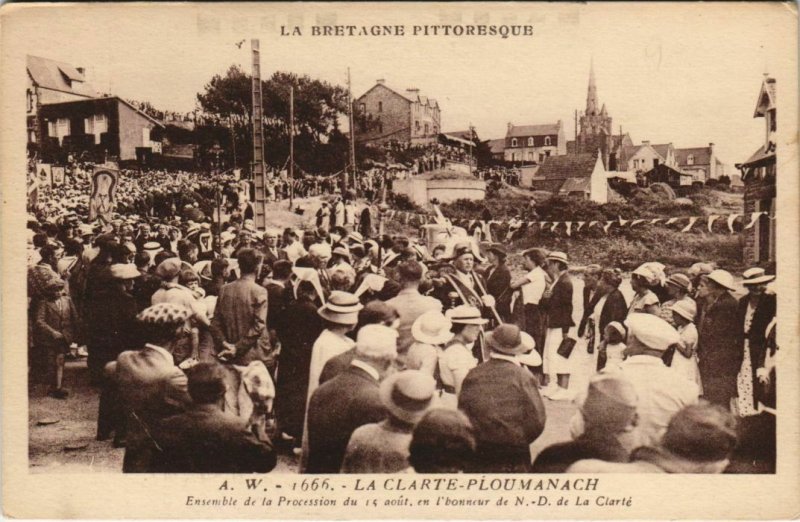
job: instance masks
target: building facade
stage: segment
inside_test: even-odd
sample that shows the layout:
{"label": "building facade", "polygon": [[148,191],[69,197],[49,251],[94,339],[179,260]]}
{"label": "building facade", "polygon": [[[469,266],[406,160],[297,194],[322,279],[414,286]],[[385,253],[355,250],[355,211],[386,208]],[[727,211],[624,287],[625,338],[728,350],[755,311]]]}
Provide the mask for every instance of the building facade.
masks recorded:
{"label": "building facade", "polygon": [[527,163],[543,163],[547,157],[566,154],[566,142],[562,123],[560,119],[557,123],[516,126],[508,122],[504,146],[504,161]]}
{"label": "building facade", "polygon": [[96,98],[98,96],[93,87],[87,82],[84,68],[45,58],[27,55],[26,60],[27,82],[26,96],[27,140],[30,145],[41,141],[41,130],[38,126],[37,112],[41,105],[55,103]]}
{"label": "building facade", "polygon": [[436,143],[441,127],[441,112],[437,101],[421,94],[418,88],[410,88],[403,91],[388,87],[383,79],[379,79],[374,86],[355,101],[357,118],[355,122],[356,140],[360,142],[377,145],[393,142],[411,145],[427,145]]}
{"label": "building facade", "polygon": [[602,204],[607,203],[609,198],[608,177],[602,161],[600,150],[593,153],[579,153],[548,157],[533,175],[531,185],[534,190],[544,190],[557,195],[578,197]]}
{"label": "building facade", "polygon": [[46,160],[58,162],[71,153],[76,156],[86,155],[97,160],[114,157],[122,161],[129,161],[148,156],[161,153],[161,147],[163,124],[137,109],[117,96],[52,103],[40,106],[37,117],[42,136],[41,151]]}
{"label": "building facade", "polygon": [[675,154],[677,166],[679,170],[692,174],[695,182],[705,183],[713,179],[719,179],[724,173],[724,166],[718,159],[716,155],[714,143],[709,143],[708,147],[679,148],[675,149]]}
{"label": "building facade", "polygon": [[744,163],[736,165],[741,172],[744,185],[744,213],[747,221],[754,212],[765,212],[751,229],[744,229],[744,259],[746,263],[767,266],[776,262],[776,228],[775,224],[776,206],[776,142],[775,138],[776,126],[776,82],[774,78],[765,77],[760,90],[755,111],[754,118],[764,118],[765,127],[764,142]]}

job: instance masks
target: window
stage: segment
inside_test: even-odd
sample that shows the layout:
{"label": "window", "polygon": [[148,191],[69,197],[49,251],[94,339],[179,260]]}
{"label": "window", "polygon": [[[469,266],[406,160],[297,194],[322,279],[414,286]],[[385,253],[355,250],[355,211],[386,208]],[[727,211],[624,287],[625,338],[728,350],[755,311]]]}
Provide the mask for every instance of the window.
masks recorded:
{"label": "window", "polygon": [[692,155],[688,155],[687,160],[687,164],[690,165],[694,165],[694,156]]}
{"label": "window", "polygon": [[529,152],[528,155],[528,159],[531,161],[535,160],[534,159],[534,154],[533,152]]}
{"label": "window", "polygon": [[378,121],[378,129],[380,134],[383,134],[383,125],[381,121]]}
{"label": "window", "polygon": [[551,155],[551,151],[547,150],[546,152],[545,150],[545,156],[548,157]]}
{"label": "window", "polygon": [[415,132],[418,133],[419,133],[420,129],[420,123],[419,121],[415,121]]}
{"label": "window", "polygon": [[57,137],[57,133],[56,122],[54,121],[48,121],[48,136],[51,137]]}
{"label": "window", "polygon": [[429,133],[429,125],[430,124],[426,123],[424,125],[424,134],[426,137]]}
{"label": "window", "polygon": [[378,104],[378,112],[383,112],[383,108],[382,101],[379,101]]}
{"label": "window", "polygon": [[33,93],[29,88],[27,91],[27,112],[33,112],[34,106],[34,97]]}
{"label": "window", "polygon": [[539,153],[539,161],[540,163],[544,162],[545,157],[546,157],[544,153]]}
{"label": "window", "polygon": [[544,145],[546,146],[550,146],[551,144],[551,140],[549,136],[546,136],[544,140]]}
{"label": "window", "polygon": [[527,142],[529,147],[533,147],[534,145],[534,139],[533,137],[529,137]]}
{"label": "window", "polygon": [[511,142],[511,146],[513,147],[517,147],[518,143],[516,138],[512,138]]}
{"label": "window", "polygon": [[366,105],[363,103],[361,103],[359,107],[361,114],[366,113]]}

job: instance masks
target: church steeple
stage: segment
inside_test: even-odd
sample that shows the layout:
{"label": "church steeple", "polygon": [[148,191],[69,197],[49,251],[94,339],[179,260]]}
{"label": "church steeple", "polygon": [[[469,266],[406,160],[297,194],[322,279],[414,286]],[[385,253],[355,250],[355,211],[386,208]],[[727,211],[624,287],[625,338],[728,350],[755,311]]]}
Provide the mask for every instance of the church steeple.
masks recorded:
{"label": "church steeple", "polygon": [[597,114],[598,108],[598,104],[596,88],[595,77],[593,66],[593,58],[590,63],[590,71],[588,89],[587,95],[586,114],[591,115]]}

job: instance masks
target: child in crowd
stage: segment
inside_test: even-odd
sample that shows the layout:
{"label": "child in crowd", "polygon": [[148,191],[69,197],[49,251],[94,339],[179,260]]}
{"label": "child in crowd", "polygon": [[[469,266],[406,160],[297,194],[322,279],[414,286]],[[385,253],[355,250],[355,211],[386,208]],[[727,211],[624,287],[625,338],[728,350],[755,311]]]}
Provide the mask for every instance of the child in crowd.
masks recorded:
{"label": "child in crowd", "polygon": [[70,297],[64,293],[64,281],[59,278],[54,278],[46,283],[44,298],[38,302],[35,312],[35,319],[33,331],[34,344],[39,348],[39,355],[47,367],[48,380],[51,386],[47,396],[59,399],[66,399],[70,393],[63,387],[63,377],[66,354],[70,352],[71,345],[76,341],[79,330],[79,321],[77,312]]}
{"label": "child in crowd", "polygon": [[625,357],[626,344],[624,342],[626,335],[626,329],[620,322],[614,321],[607,325],[604,332],[605,338],[605,342],[606,360],[605,369],[612,369],[619,368]]}
{"label": "child in crowd", "polygon": [[698,333],[694,322],[696,314],[696,306],[693,301],[684,300],[674,303],[671,307],[674,322],[682,342],[676,346],[676,351],[673,357],[671,368],[693,382],[701,386],[698,361],[696,351],[698,339]]}

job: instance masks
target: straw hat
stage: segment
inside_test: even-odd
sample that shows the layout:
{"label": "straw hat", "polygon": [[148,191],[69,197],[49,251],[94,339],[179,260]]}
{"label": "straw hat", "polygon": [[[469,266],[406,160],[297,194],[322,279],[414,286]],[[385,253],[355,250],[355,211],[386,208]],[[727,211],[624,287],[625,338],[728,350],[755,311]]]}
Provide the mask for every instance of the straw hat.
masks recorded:
{"label": "straw hat", "polygon": [[378,324],[370,324],[362,327],[358,332],[356,341],[355,354],[362,357],[377,359],[394,359],[397,355],[397,346],[398,332],[393,328]]}
{"label": "straw hat", "polygon": [[686,299],[682,299],[674,303],[670,308],[671,311],[679,315],[689,321],[694,322],[697,312],[697,307],[694,301]]}
{"label": "straw hat", "polygon": [[380,387],[380,395],[381,401],[391,415],[400,420],[410,424],[416,424],[434,404],[436,383],[433,377],[417,370],[406,370],[394,374],[384,380]]}
{"label": "straw hat", "polygon": [[669,276],[666,282],[669,284],[673,285],[686,291],[689,291],[691,288],[691,282],[689,278],[685,275],[681,273],[676,273]]}
{"label": "straw hat", "polygon": [[445,315],[452,323],[461,324],[468,324],[483,325],[489,322],[483,318],[482,318],[479,310],[475,307],[468,305],[461,305],[446,311]]}
{"label": "straw hat", "polygon": [[755,267],[747,270],[743,273],[743,278],[742,284],[746,286],[749,285],[756,285],[770,282],[775,279],[775,275],[767,275],[764,269],[759,267]]}
{"label": "straw hat", "polygon": [[718,269],[713,271],[705,277],[729,290],[735,290],[734,278],[729,272],[721,269]]}
{"label": "straw hat", "polygon": [[420,315],[414,322],[411,329],[412,335],[415,341],[434,345],[443,344],[451,340],[454,335],[451,331],[452,322],[439,311],[431,310]]}
{"label": "straw hat", "polygon": [[358,313],[363,307],[357,296],[349,292],[337,291],[332,291],[327,303],[318,309],[318,314],[324,319],[333,323],[345,325],[354,325],[358,323]]}
{"label": "straw hat", "polygon": [[535,344],[533,338],[525,332],[521,332],[518,326],[511,324],[502,324],[486,335],[486,341],[488,346],[494,351],[508,355],[517,355],[526,353],[532,350]]}
{"label": "straw hat", "polygon": [[568,264],[568,258],[566,253],[557,251],[553,251],[548,254],[546,260],[549,261],[556,261],[560,262],[564,264]]}

